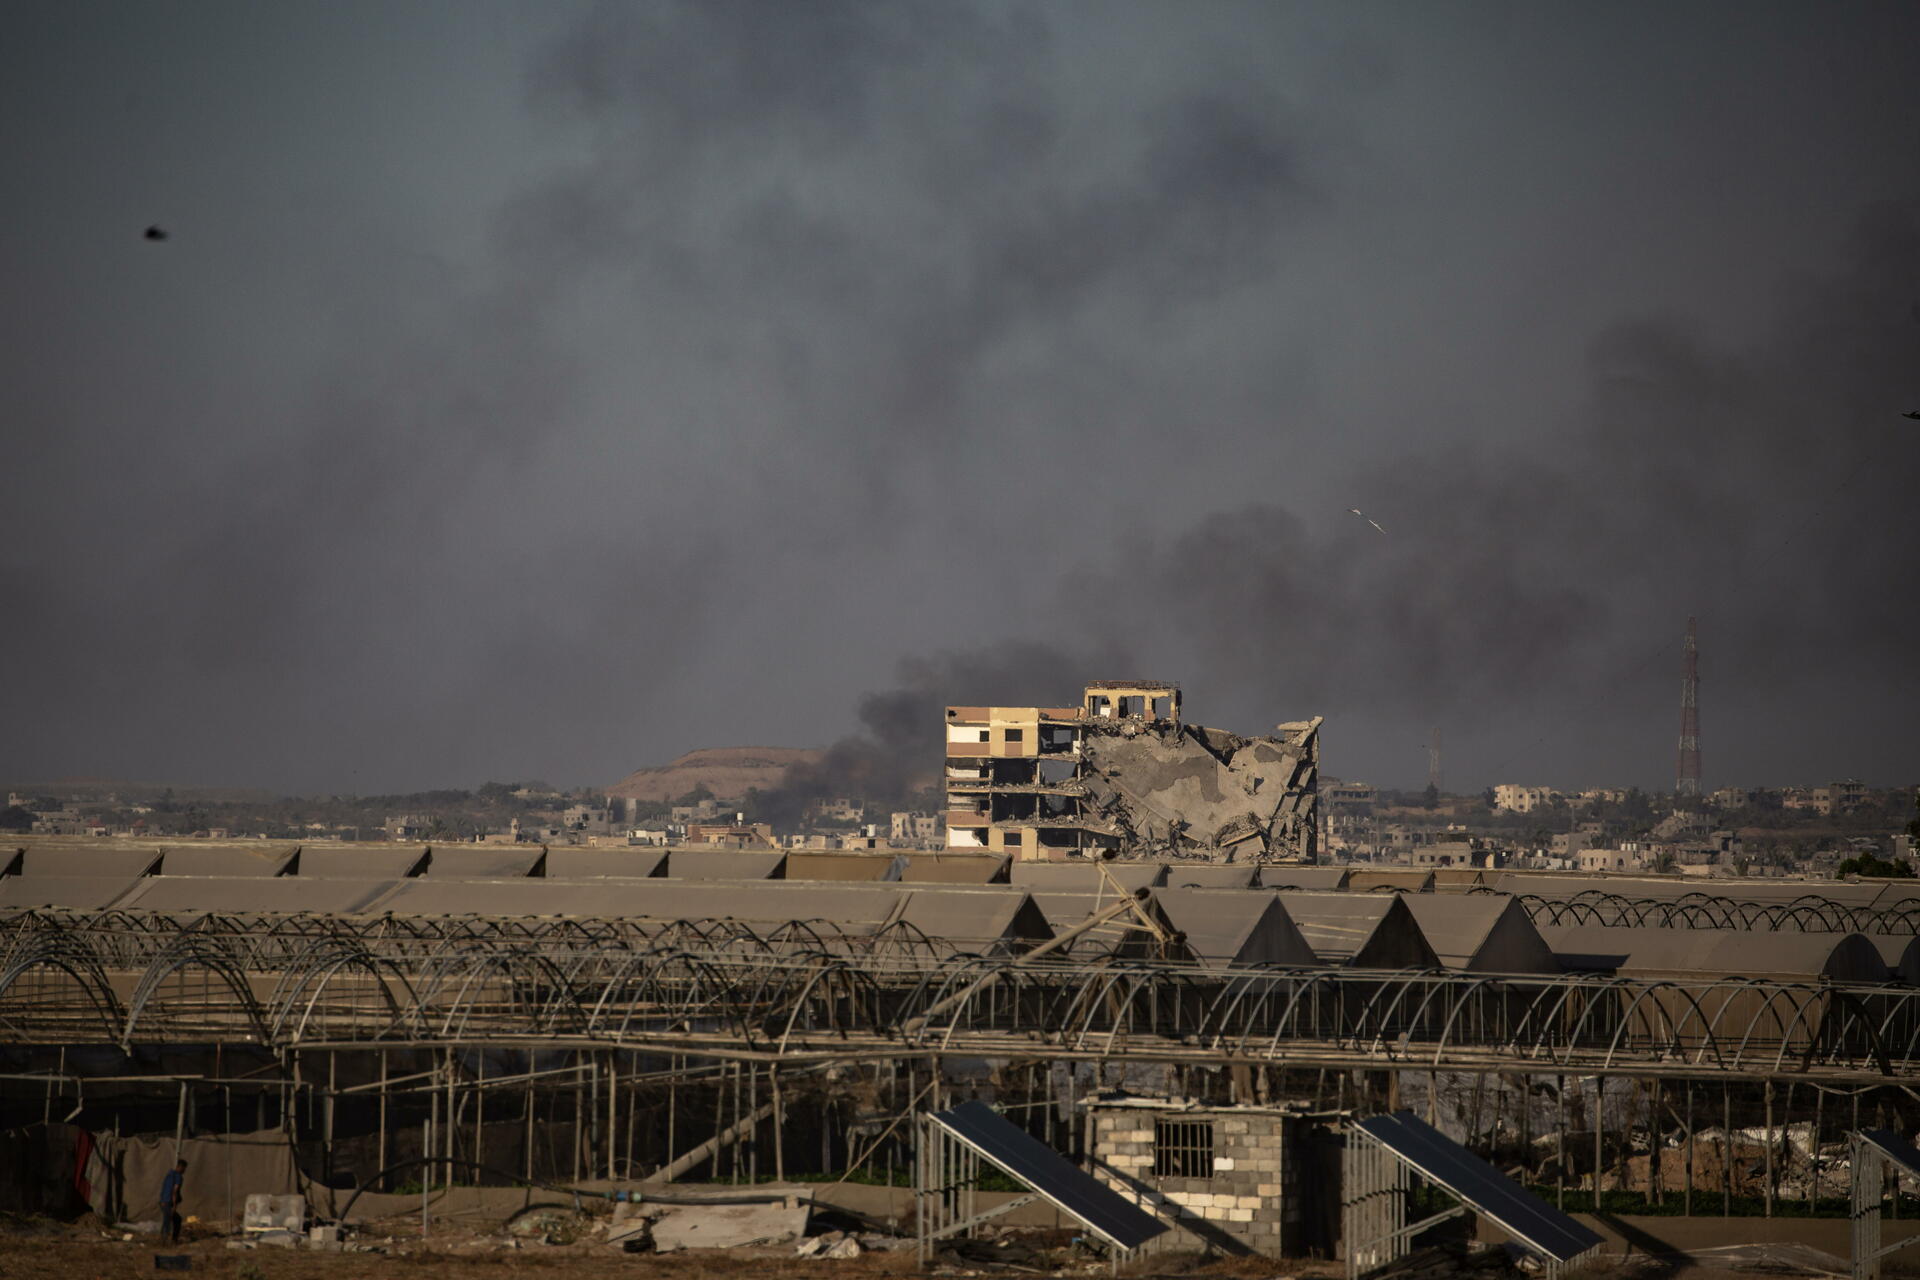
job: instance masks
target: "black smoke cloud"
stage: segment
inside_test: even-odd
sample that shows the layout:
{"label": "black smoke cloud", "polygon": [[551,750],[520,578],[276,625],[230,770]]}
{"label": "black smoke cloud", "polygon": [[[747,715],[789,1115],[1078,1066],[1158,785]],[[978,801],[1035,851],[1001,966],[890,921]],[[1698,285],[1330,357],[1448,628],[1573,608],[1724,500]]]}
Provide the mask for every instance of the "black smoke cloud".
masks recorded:
{"label": "black smoke cloud", "polygon": [[[1672,9],[1406,11],[1387,24],[1352,6],[717,3],[546,6],[487,23],[447,22],[430,8],[289,9],[243,24],[218,7],[97,22],[70,6],[29,4],[0,55],[0,141],[23,180],[0,240],[0,374],[9,422],[0,484],[1,716],[0,773],[25,780],[72,773],[385,793],[513,775],[602,781],[700,745],[856,737],[813,790],[869,775],[884,792],[933,755],[941,703],[1070,698],[1082,679],[1131,674],[1182,681],[1195,718],[1244,731],[1323,712],[1330,772],[1417,779],[1427,725],[1443,723],[1463,781],[1515,753],[1553,780],[1659,780],[1671,751],[1680,626],[1703,619],[1708,772],[1750,780],[1913,773],[1911,457],[1913,218],[1920,115],[1907,111],[1912,9],[1770,10],[1736,26]],[[856,695],[903,652],[987,655],[929,661],[863,715]],[[990,657],[1013,635],[1067,657],[1030,682]],[[1840,214],[1889,199],[1837,254]]]}
{"label": "black smoke cloud", "polygon": [[783,830],[793,828],[815,802],[840,796],[861,799],[876,808],[895,808],[911,802],[922,791],[942,785],[944,708],[949,705],[1070,705],[1078,699],[1081,683],[1098,677],[1086,673],[1126,671],[1131,660],[1110,642],[1072,650],[1036,641],[1005,641],[980,651],[939,653],[900,661],[894,686],[862,695],[857,706],[862,730],[833,742],[818,762],[790,766],[778,790],[760,797],[755,816]]}

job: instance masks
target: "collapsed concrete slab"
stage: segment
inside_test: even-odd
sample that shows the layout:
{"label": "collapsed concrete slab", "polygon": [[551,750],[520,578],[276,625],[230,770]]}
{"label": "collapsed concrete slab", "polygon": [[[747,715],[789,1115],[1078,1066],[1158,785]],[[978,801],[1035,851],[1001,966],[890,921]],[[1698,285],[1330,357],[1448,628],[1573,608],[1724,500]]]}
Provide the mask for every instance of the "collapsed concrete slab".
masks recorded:
{"label": "collapsed concrete slab", "polygon": [[1318,719],[1280,724],[1270,736],[1248,737],[1183,722],[1179,687],[1157,682],[1098,682],[1087,686],[1080,706],[1050,707],[957,706],[946,708],[946,766],[948,847],[982,849],[1024,860],[1100,855],[1191,857],[1248,862],[1312,862],[1318,854]]}

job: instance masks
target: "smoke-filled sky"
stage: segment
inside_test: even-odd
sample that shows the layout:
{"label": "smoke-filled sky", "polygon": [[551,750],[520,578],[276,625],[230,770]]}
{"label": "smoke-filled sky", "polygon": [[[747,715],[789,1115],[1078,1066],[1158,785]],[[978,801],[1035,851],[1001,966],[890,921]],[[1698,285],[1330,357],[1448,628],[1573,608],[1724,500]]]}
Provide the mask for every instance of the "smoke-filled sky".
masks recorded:
{"label": "smoke-filled sky", "polygon": [[1192,718],[1247,733],[1318,713],[1328,773],[1420,787],[1432,726],[1444,734],[1446,784],[1672,785],[1684,621],[1699,616],[1706,785],[1920,778],[1920,421],[1920,237],[1920,8],[1908,3],[1032,3],[886,2],[141,4],[15,2],[0,48],[0,726],[0,778],[95,776],[360,793],[522,778],[601,784],[699,745],[824,744],[904,705],[1074,697],[1082,677],[1179,680]]}

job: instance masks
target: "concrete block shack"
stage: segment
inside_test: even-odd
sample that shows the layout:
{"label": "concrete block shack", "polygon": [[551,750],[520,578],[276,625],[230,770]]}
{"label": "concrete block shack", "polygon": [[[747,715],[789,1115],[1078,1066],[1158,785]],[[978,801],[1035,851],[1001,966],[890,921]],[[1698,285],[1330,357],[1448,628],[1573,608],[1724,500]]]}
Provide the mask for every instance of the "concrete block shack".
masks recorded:
{"label": "concrete block shack", "polygon": [[1093,1169],[1098,1179],[1177,1227],[1146,1246],[1149,1252],[1192,1251],[1273,1256],[1333,1256],[1338,1236],[1341,1114],[1289,1106],[1211,1106],[1177,1100],[1108,1096],[1087,1101]]}

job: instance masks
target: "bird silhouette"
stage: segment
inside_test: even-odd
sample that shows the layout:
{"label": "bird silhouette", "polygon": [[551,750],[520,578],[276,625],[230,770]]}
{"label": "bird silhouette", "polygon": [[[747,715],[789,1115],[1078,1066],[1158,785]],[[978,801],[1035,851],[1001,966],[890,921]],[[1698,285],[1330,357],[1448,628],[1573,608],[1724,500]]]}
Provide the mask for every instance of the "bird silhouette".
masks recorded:
{"label": "bird silhouette", "polygon": [[163,228],[157,225],[150,225],[145,229],[144,238],[149,241],[166,241],[169,237],[169,233]]}
{"label": "bird silhouette", "polygon": [[1365,520],[1377,530],[1384,535],[1387,531],[1376,521],[1357,508],[1347,508],[1348,512],[1357,516]]}
{"label": "bird silhouette", "polygon": [[1911,411],[1901,415],[1904,417],[1909,419],[1920,420],[1920,411]]}

